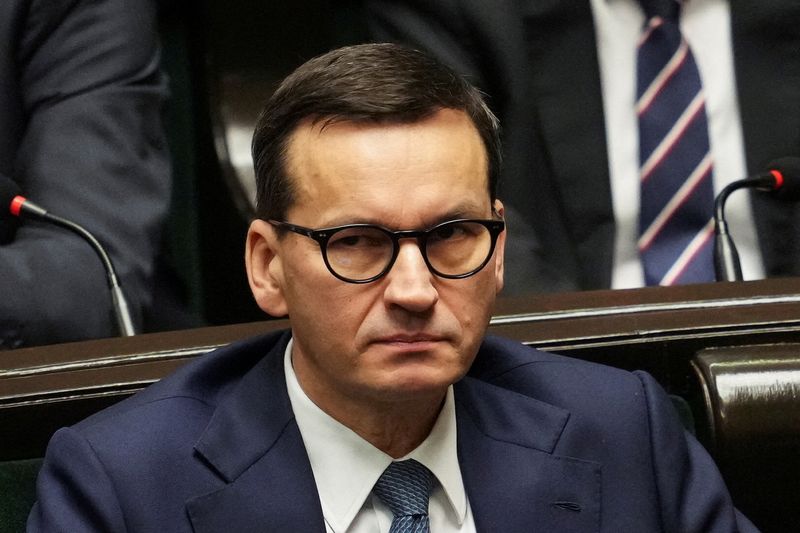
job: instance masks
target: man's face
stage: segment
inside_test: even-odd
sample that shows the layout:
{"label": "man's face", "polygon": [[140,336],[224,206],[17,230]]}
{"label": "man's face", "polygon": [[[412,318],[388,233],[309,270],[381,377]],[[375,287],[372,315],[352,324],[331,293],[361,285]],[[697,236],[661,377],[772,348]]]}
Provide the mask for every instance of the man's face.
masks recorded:
{"label": "man's face", "polygon": [[[405,400],[440,399],[449,385],[461,378],[472,364],[491,314],[495,296],[502,287],[504,232],[500,237],[492,258],[479,273],[464,279],[442,279],[429,272],[415,239],[402,239],[396,262],[386,276],[367,284],[351,284],[335,278],[325,266],[317,241],[291,232],[279,239],[275,228],[263,221],[254,221],[248,234],[247,263],[252,290],[261,308],[273,315],[289,314],[294,337],[293,365],[304,391],[322,408],[332,414],[353,403],[377,406]],[[323,128],[306,121],[299,126],[289,141],[287,172],[297,189],[295,205],[287,212],[286,222],[315,229],[354,223],[373,223],[395,230],[424,229],[444,221],[459,218],[492,219],[492,205],[488,194],[486,153],[476,128],[462,111],[442,110],[429,118],[413,124],[334,123]],[[502,206],[498,201],[494,207],[502,214]]]}

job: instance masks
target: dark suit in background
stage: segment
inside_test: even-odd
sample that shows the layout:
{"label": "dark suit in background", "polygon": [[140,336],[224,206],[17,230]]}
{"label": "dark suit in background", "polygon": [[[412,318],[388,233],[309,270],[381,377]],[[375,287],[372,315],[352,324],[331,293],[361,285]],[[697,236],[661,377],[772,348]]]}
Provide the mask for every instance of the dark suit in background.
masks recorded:
{"label": "dark suit in background", "polygon": [[[505,165],[500,191],[510,229],[506,252],[506,294],[610,288],[615,233],[599,68],[591,7],[589,0],[402,0],[366,0],[365,5],[374,39],[407,42],[428,51],[461,71],[489,95],[489,102],[503,124]],[[785,156],[800,156],[800,3],[788,0],[771,0],[755,3],[745,0],[730,0],[734,61],[748,172],[761,172],[771,160]],[[800,275],[800,209],[754,193],[752,203],[765,269],[769,277]]]}
{"label": "dark suit in background", "polygon": [[[623,532],[723,533],[756,529],[734,509],[717,469],[702,447],[683,431],[667,396],[648,374],[627,372],[532,350],[516,342],[487,337],[467,377],[454,385],[459,463],[478,532]],[[288,397],[283,366],[288,332],[248,340],[204,356],[143,392],[68,429],[60,430],[52,439],[38,483],[38,500],[29,518],[28,531],[238,532],[325,532],[325,524],[311,467]]]}
{"label": "dark suit in background", "polygon": [[[131,306],[134,321],[139,327],[152,300],[155,260],[170,199],[170,172],[160,113],[166,93],[166,81],[160,72],[154,3],[148,0],[5,0],[0,3],[0,172],[13,178],[28,198],[57,214],[83,225],[101,241],[110,253]],[[11,347],[117,335],[105,273],[93,250],[75,235],[51,226],[29,223],[22,226],[13,241],[0,247],[0,347]]]}

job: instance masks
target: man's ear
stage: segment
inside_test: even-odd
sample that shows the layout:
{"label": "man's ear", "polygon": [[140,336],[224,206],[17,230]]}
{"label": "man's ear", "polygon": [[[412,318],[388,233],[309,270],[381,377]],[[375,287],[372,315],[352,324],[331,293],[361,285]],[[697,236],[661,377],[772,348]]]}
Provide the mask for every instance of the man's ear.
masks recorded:
{"label": "man's ear", "polygon": [[251,290],[256,302],[261,309],[273,317],[279,317],[287,315],[288,311],[283,291],[283,277],[282,260],[279,254],[278,237],[274,227],[262,220],[256,219],[250,225],[247,236],[245,254],[245,262],[248,279]]}
{"label": "man's ear", "polygon": [[[495,266],[496,292],[499,293],[502,289],[504,285],[504,256],[506,237],[509,228],[507,227],[498,237],[494,253],[495,257]],[[495,200],[494,205],[494,210],[500,218],[504,218],[504,206],[500,200]]]}

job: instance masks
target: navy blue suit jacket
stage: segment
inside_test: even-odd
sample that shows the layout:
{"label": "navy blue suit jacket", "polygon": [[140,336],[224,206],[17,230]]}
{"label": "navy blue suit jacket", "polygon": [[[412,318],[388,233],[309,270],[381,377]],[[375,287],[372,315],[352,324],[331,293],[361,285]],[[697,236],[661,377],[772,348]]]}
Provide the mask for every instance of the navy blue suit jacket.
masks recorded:
{"label": "navy blue suit jacket", "polygon": [[[468,376],[455,385],[459,460],[478,531],[730,532],[756,530],[734,509],[716,467],[700,445],[684,433],[667,397],[651,377],[536,351],[507,340],[487,337]],[[201,358],[143,392],[70,428],[59,430],[50,443],[38,483],[38,501],[29,519],[29,531],[152,531],[189,532],[249,531],[324,532],[325,526],[310,464],[288,400],[283,371],[283,355],[290,334],[283,331],[235,344]]]}

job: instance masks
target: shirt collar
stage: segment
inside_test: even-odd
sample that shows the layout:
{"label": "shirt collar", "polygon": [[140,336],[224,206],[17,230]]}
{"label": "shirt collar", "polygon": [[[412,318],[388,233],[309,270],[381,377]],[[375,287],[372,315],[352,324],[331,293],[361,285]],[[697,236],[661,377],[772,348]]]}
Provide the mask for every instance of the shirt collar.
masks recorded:
{"label": "shirt collar", "polygon": [[[291,363],[292,339],[285,351],[284,368],[289,398],[312,468],[324,516],[334,531],[346,531],[370,495],[373,487],[380,476],[393,459],[323,411],[309,399],[300,386]],[[467,501],[457,457],[457,435],[453,387],[449,386],[445,402],[429,436],[413,451],[399,460],[413,458],[427,467],[435,476],[442,488],[451,507],[460,525],[466,519]]]}

